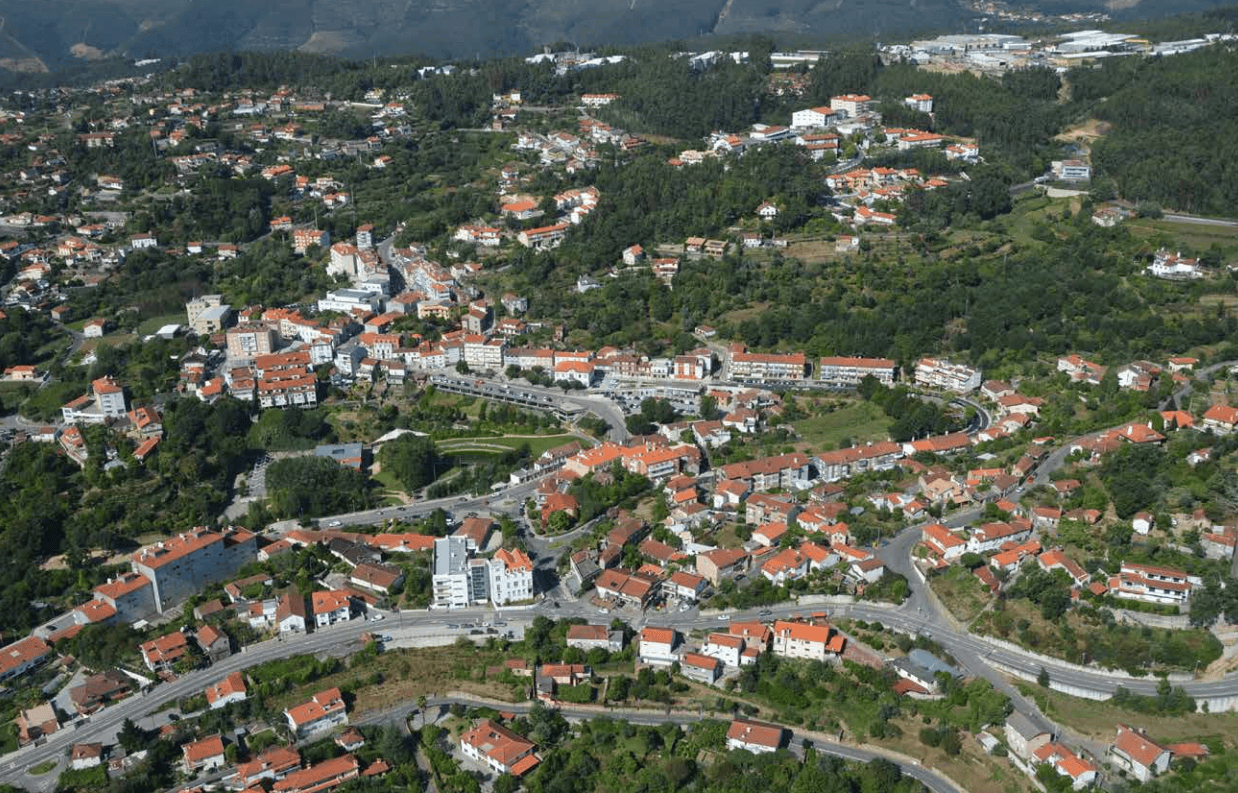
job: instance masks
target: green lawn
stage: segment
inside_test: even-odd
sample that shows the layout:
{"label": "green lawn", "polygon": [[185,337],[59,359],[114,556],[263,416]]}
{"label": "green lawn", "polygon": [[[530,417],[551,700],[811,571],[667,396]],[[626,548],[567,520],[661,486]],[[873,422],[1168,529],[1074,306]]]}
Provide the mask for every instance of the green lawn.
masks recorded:
{"label": "green lawn", "polygon": [[141,322],[137,327],[137,333],[140,335],[149,335],[154,333],[165,325],[174,324],[184,325],[186,321],[185,313],[179,312],[180,313],[170,314],[149,318]]}
{"label": "green lawn", "polygon": [[815,450],[828,450],[837,449],[840,441],[849,437],[855,445],[870,441],[882,441],[887,439],[891,420],[880,407],[868,402],[856,401],[834,411],[792,423],[793,427],[800,436],[803,442]]}
{"label": "green lawn", "polygon": [[[501,446],[513,449],[519,448],[523,443],[528,443],[533,457],[538,457],[545,451],[580,439],[573,435],[567,434],[530,437],[514,437],[510,436],[487,438],[453,438],[436,442],[444,451],[461,450],[471,448],[486,451],[486,447]],[[591,446],[589,442],[581,441],[583,446]]]}
{"label": "green lawn", "polygon": [[956,564],[947,569],[944,573],[931,576],[929,580],[934,592],[952,614],[963,623],[968,623],[980,614],[990,598],[989,589],[964,566]]}

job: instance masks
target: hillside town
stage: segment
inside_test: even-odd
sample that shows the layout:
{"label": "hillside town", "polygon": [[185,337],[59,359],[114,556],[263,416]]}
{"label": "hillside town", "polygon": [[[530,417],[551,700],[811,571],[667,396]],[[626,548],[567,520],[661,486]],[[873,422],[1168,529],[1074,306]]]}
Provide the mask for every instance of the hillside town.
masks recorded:
{"label": "hillside town", "polygon": [[[908,777],[931,790],[1133,790],[1156,779],[1180,786],[1233,751],[1238,552],[1238,350],[1230,342],[1234,248],[1184,231],[1110,191],[1078,136],[1028,156],[1020,183],[993,175],[1011,162],[1008,143],[940,121],[963,113],[955,81],[1049,80],[1094,62],[1229,52],[1230,34],[1155,43],[1133,34],[1080,31],[1033,42],[1008,34],[952,35],[880,48],[912,88],[887,91],[812,81],[832,68],[828,51],[762,52],[759,89],[774,108],[758,121],[692,138],[660,133],[629,104],[636,55],[548,52],[502,65],[528,82],[488,81],[477,125],[460,123],[451,93],[480,80],[480,69],[384,63],[401,76],[340,91],[309,83],[207,87],[176,71],[18,95],[0,102],[0,371],[0,488],[13,512],[0,527],[11,575],[0,659],[7,725],[0,784],[31,790],[542,790],[581,745],[612,751],[611,722],[624,724],[631,765],[693,762],[680,781],[767,755],[809,770],[819,755]],[[1066,304],[1053,284],[1048,320],[1012,303],[998,324],[971,323],[988,286],[1057,245],[1073,260],[1105,255]],[[667,58],[696,79],[753,66],[755,51],[672,52]],[[899,298],[903,278],[941,301]],[[1087,312],[1127,287],[1113,314]],[[988,345],[998,326],[1023,347]],[[1215,729],[1170,719],[1216,716]],[[822,330],[844,313],[850,333]],[[912,317],[929,329],[878,324]]]}

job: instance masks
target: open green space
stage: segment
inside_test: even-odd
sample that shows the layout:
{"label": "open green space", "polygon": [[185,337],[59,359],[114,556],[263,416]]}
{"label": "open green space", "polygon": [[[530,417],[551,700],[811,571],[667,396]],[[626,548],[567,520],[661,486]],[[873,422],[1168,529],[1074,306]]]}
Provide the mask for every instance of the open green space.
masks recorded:
{"label": "open green space", "polygon": [[801,437],[802,441],[814,449],[827,450],[838,448],[841,440],[848,439],[855,445],[870,441],[887,440],[892,421],[879,406],[871,402],[855,401],[835,410],[795,422],[791,425]]}
{"label": "open green space", "polygon": [[955,618],[964,623],[968,623],[980,614],[989,601],[989,589],[970,570],[962,565],[956,564],[946,569],[943,573],[932,576],[929,581],[933,591]]}
{"label": "open green space", "polygon": [[[487,447],[501,446],[510,449],[519,449],[523,444],[528,444],[532,456],[537,457],[549,449],[582,440],[571,434],[559,434],[550,436],[508,436],[488,438],[453,438],[437,442],[444,452],[465,451],[488,451]],[[587,441],[581,441],[584,446],[592,445]]]}

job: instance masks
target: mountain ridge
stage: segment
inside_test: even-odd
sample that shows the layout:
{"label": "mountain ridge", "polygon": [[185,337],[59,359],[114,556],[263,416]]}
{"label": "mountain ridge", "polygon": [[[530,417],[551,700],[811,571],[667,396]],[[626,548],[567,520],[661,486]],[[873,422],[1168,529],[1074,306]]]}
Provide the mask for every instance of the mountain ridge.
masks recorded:
{"label": "mountain ridge", "polygon": [[[605,0],[265,0],[260,4],[239,0],[40,0],[0,0],[0,66],[13,71],[53,71],[97,58],[179,57],[228,50],[297,50],[355,58],[414,53],[440,59],[479,58],[530,53],[551,42],[569,41],[585,47],[752,33],[805,36],[852,33],[864,36],[889,36],[925,30],[974,30],[982,15],[966,0]],[[1125,16],[1179,13],[1212,8],[1210,0],[1137,0],[1122,9]],[[1105,0],[1037,0],[1028,10],[1102,12],[1114,4]]]}

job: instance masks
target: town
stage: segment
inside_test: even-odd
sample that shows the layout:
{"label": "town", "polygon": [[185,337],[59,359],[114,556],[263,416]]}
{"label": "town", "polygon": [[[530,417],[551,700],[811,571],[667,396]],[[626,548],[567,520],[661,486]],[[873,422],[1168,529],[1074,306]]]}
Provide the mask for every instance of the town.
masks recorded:
{"label": "town", "polygon": [[[0,524],[10,582],[3,598],[4,784],[26,790],[516,790],[571,776],[583,791],[641,781],[671,788],[774,769],[789,781],[829,772],[883,790],[1203,789],[1230,769],[1238,695],[1238,479],[1234,222],[1159,194],[1127,193],[1138,164],[1114,154],[1122,120],[1067,116],[1060,104],[1122,98],[1126,69],[1147,69],[1155,85],[1234,61],[1229,33],[1155,42],[1140,34],[1082,31],[1038,39],[980,34],[883,45],[878,54],[761,50],[554,52],[474,65],[361,64],[297,82],[277,54],[191,61],[177,69],[7,97],[1,102],[0,487],[10,508]],[[682,108],[662,95],[669,79],[759,93],[758,117]]]}

